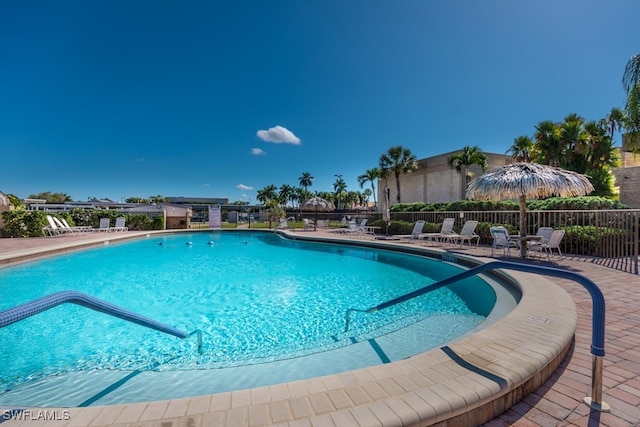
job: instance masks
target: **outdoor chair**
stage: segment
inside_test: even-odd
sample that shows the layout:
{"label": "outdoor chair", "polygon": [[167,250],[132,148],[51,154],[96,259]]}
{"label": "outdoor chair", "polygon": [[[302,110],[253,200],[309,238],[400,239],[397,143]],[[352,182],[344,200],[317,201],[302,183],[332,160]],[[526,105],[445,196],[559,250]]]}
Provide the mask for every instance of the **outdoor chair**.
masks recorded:
{"label": "outdoor chair", "polygon": [[99,226],[98,228],[94,228],[93,231],[104,232],[109,232],[110,230],[110,219],[108,218],[100,218],[99,222]]}
{"label": "outdoor chair", "polygon": [[423,234],[427,241],[434,242],[440,242],[444,240],[453,233],[453,227],[455,220],[454,218],[445,218],[442,224],[440,232],[436,233],[427,233]]}
{"label": "outdoor chair", "polygon": [[314,221],[310,219],[304,218],[302,219],[303,223],[303,229],[306,230],[313,230],[315,225]]}
{"label": "outdoor chair", "polygon": [[496,249],[503,249],[503,255],[510,256],[510,248],[515,247],[513,248],[518,248],[518,242],[509,238],[509,234],[505,227],[501,226],[490,227],[490,233],[493,240],[492,245],[491,256],[493,257]]}
{"label": "outdoor chair", "polygon": [[425,222],[424,220],[417,220],[411,233],[412,234],[402,235],[392,235],[390,239],[398,240],[402,239],[403,240],[420,240],[423,236],[422,232]]}
{"label": "outdoor chair", "polygon": [[461,247],[466,240],[471,248],[471,241],[476,238],[476,246],[478,246],[480,236],[477,234],[475,232],[478,222],[477,220],[467,220],[464,224],[462,229],[459,234],[453,233],[445,238],[452,243],[458,242]]}
{"label": "outdoor chair", "polygon": [[560,244],[565,234],[565,230],[554,230],[551,235],[548,241],[534,246],[530,249],[533,251],[537,251],[541,257],[543,251],[545,252],[549,261],[551,260],[551,254],[555,248],[557,252],[561,259],[563,259],[563,255],[560,249]]}

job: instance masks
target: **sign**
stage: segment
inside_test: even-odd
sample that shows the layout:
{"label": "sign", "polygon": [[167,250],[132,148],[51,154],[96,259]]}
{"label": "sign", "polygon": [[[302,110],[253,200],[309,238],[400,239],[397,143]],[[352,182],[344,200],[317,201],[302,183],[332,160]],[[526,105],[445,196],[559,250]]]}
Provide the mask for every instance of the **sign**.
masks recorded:
{"label": "sign", "polygon": [[208,214],[209,218],[209,227],[212,228],[221,228],[221,205],[217,205],[215,206],[209,206],[209,210]]}

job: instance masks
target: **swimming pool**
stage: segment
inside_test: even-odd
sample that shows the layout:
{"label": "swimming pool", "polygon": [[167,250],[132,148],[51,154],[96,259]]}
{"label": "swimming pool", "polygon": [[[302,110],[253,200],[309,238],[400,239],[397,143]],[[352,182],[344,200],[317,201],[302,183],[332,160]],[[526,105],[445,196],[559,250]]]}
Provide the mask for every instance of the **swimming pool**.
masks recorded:
{"label": "swimming pool", "polygon": [[[495,302],[495,295],[487,284],[478,278],[453,288],[440,290],[376,314],[354,316],[349,333],[344,333],[345,310],[352,307],[366,308],[459,272],[458,267],[421,257],[372,249],[284,240],[273,233],[226,232],[171,235],[104,247],[2,270],[2,281],[7,290],[1,302],[2,309],[63,289],[79,290],[185,330],[201,329],[204,333],[204,355],[197,355],[194,341],[182,341],[78,307],[66,305],[0,330],[3,342],[16,343],[2,355],[1,365],[11,367],[3,372],[3,389],[33,380],[78,371],[113,370],[169,371],[251,365],[314,354],[374,340],[417,325],[434,333],[422,338],[413,351],[420,352],[455,338],[481,323]],[[335,369],[353,369],[352,365],[346,364]]]}

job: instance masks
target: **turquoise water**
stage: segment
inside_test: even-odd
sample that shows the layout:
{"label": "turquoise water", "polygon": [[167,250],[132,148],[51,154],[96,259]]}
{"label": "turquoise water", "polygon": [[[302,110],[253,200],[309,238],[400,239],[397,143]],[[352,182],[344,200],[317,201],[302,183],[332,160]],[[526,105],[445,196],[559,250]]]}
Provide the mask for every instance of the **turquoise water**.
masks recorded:
{"label": "turquoise water", "polygon": [[346,310],[352,307],[366,309],[459,272],[457,267],[422,257],[372,249],[286,240],[272,233],[248,232],[213,232],[157,236],[127,243],[115,244],[0,270],[0,311],[60,290],[77,290],[186,331],[203,330],[203,354],[197,354],[195,339],[183,340],[71,304],[63,305],[0,330],[2,346],[0,388],[6,389],[34,378],[74,371],[102,369],[143,370],[201,369],[243,365],[290,358],[348,345],[355,342],[377,337],[431,317],[441,319],[446,325],[431,347],[448,341],[481,324],[495,301],[491,288],[477,277],[454,289],[443,288],[374,314],[353,314],[349,333],[344,332]]}

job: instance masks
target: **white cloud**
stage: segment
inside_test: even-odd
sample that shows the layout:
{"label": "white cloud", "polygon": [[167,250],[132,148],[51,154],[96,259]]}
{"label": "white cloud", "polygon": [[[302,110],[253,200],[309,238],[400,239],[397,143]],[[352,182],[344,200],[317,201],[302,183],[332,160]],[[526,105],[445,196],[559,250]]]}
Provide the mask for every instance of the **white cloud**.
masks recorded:
{"label": "white cloud", "polygon": [[255,155],[266,155],[266,152],[259,148],[252,148],[251,151],[252,154]]}
{"label": "white cloud", "polygon": [[253,190],[253,187],[244,185],[245,184],[238,184],[236,187],[237,189],[242,190]]}
{"label": "white cloud", "polygon": [[286,128],[278,125],[267,130],[260,130],[257,132],[257,136],[264,141],[268,142],[279,143],[286,143],[296,145],[300,145],[301,141],[295,134]]}

